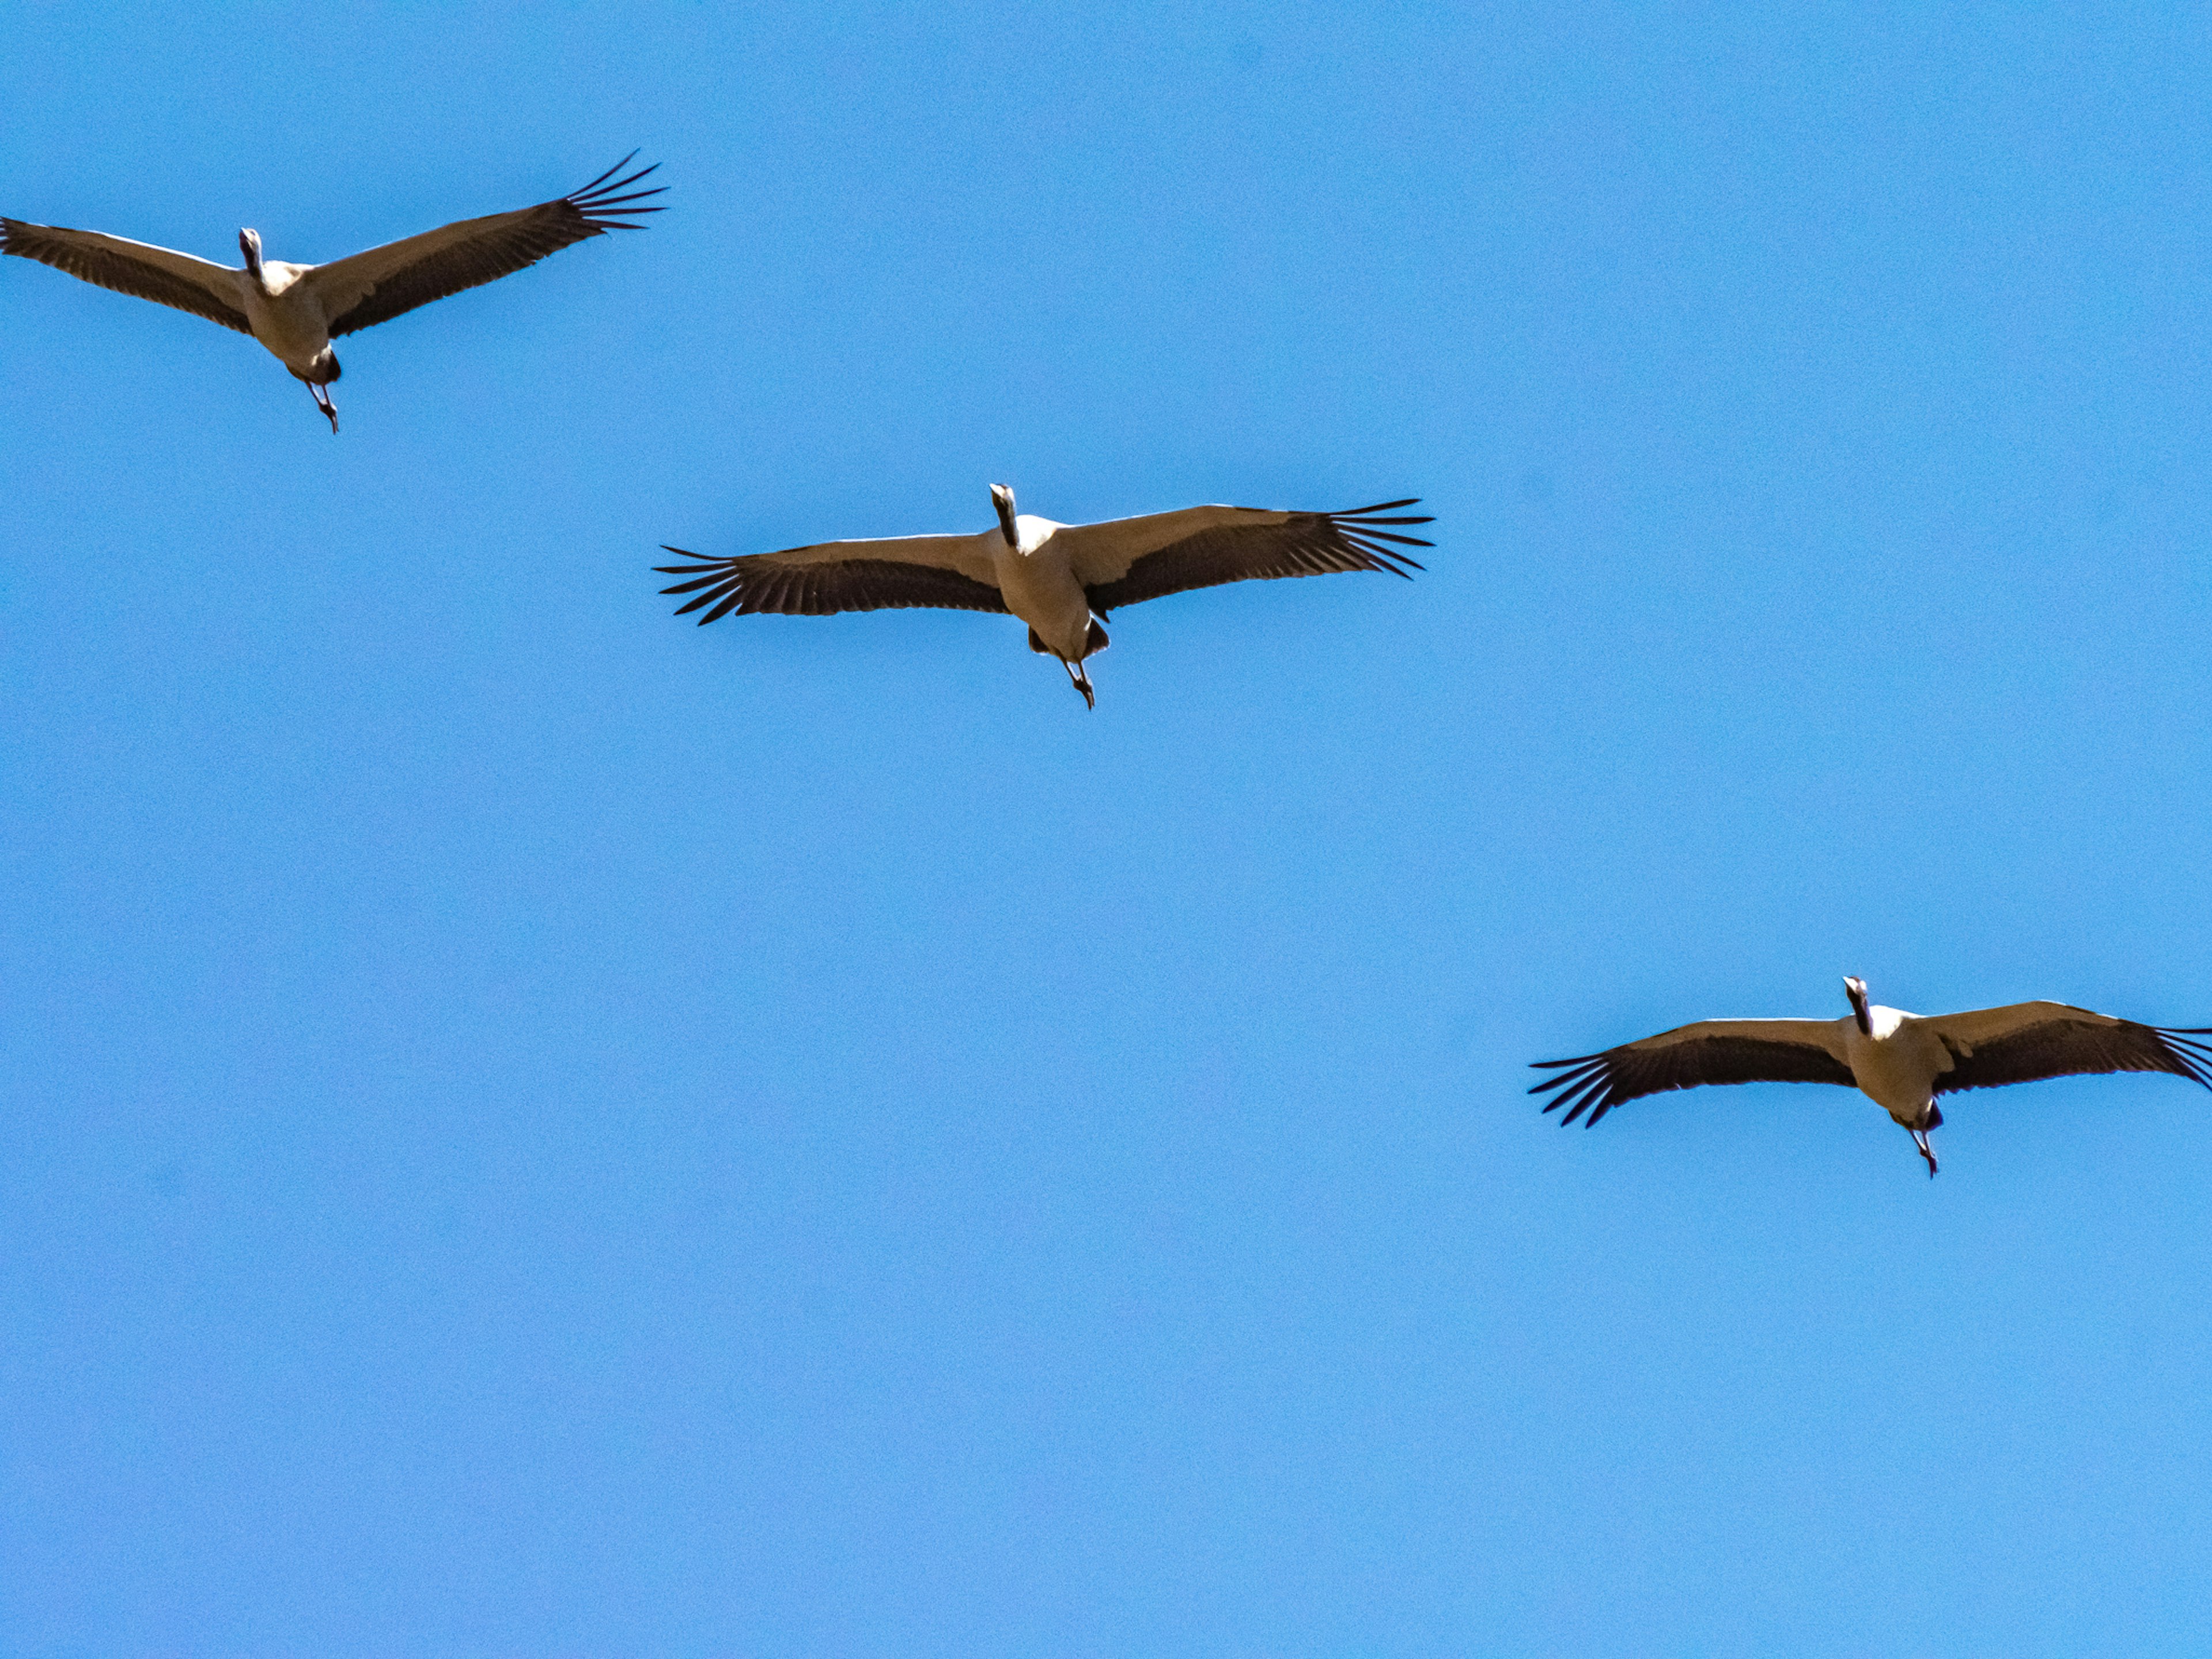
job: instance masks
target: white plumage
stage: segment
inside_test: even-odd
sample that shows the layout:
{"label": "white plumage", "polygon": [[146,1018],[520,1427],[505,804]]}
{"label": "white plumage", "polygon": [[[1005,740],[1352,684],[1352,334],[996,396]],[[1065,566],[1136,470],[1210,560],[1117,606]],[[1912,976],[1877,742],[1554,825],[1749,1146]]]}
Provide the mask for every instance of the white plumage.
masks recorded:
{"label": "white plumage", "polygon": [[695,595],[676,614],[705,609],[702,626],[734,611],[809,614],[903,607],[938,607],[1012,613],[1029,624],[1031,649],[1058,657],[1090,707],[1096,696],[1083,663],[1109,643],[1102,622],[1116,608],[1163,595],[1231,581],[1364,570],[1407,575],[1421,566],[1384,544],[1425,548],[1433,544],[1389,528],[1431,522],[1429,515],[1382,516],[1418,503],[1412,497],[1333,514],[1210,506],[1076,526],[1016,512],[1011,488],[993,485],[999,528],[975,534],[834,542],[656,569],[691,578],[661,591],[671,595]]}
{"label": "white plumage", "polygon": [[534,207],[463,221],[319,266],[264,259],[258,231],[240,231],[243,268],[230,268],[174,251],[106,234],[0,218],[0,252],[38,260],[94,284],[182,309],[254,337],[307,386],[336,434],[338,421],[325,387],[341,375],[331,341],[441,298],[520,270],[562,247],[612,229],[642,228],[624,220],[662,209],[637,204],[665,188],[633,189],[654,167],[615,179],[630,156],[581,190]]}
{"label": "white plumage", "polygon": [[1927,1135],[1943,1121],[1935,1097],[1946,1093],[2069,1075],[2136,1071],[2170,1073],[2212,1087],[2212,1028],[2155,1028],[2044,1000],[1927,1018],[1869,1003],[1862,980],[1844,980],[1853,1013],[1835,1020],[1722,1020],[1695,1023],[1593,1055],[1535,1064],[1559,1074],[1533,1086],[1530,1093],[1553,1093],[1544,1111],[1566,1107],[1562,1126],[1583,1117],[1592,1126],[1614,1107],[1641,1096],[1694,1086],[1757,1081],[1818,1082],[1858,1087],[1910,1132],[1933,1177],[1938,1167]]}

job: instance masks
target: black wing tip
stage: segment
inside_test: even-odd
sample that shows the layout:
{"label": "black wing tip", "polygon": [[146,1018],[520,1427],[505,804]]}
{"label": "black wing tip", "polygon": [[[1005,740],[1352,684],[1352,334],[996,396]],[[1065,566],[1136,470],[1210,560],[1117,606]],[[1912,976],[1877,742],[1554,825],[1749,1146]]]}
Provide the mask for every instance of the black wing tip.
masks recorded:
{"label": "black wing tip", "polygon": [[579,189],[569,193],[568,199],[574,200],[602,190],[618,190],[655,170],[660,163],[653,163],[625,179],[609,183],[618,173],[631,162],[641,151],[641,147],[635,147],[611,167]]}
{"label": "black wing tip", "polygon": [[[1529,1068],[1571,1073],[1572,1070],[1607,1063],[1611,1057],[1608,1052],[1559,1060],[1529,1062]],[[1538,1084],[1535,1087],[1550,1086],[1547,1082]],[[1555,1079],[1548,1082],[1555,1082],[1562,1079]]]}
{"label": "black wing tip", "polygon": [[726,559],[705,559],[685,550],[669,548],[665,550],[683,558],[700,561],[694,563],[675,566],[661,566],[651,567],[657,574],[688,574],[698,571],[728,568],[732,562]]}
{"label": "black wing tip", "polygon": [[[675,611],[672,615],[684,616],[724,596],[721,582],[734,576],[734,559],[704,559],[690,550],[664,543],[662,550],[684,559],[701,561],[695,563],[652,567],[655,574],[666,574],[693,578],[659,590],[663,596],[678,596],[693,592],[702,587],[709,590]],[[700,626],[720,617],[729,607],[725,604],[701,619]]]}
{"label": "black wing tip", "polygon": [[[1320,515],[1339,525],[1398,526],[1428,524],[1437,521],[1434,514],[1398,514],[1396,509],[1419,505],[1422,498],[1412,497],[1375,503],[1365,506],[1328,512]],[[1433,545],[1424,541],[1420,545]]]}
{"label": "black wing tip", "polygon": [[1426,570],[1423,564],[1406,555],[1366,541],[1356,536],[1346,535],[1342,539],[1366,561],[1365,564],[1351,568],[1393,574],[1410,580],[1412,572]]}
{"label": "black wing tip", "polygon": [[1580,1121],[1589,1128],[1621,1102],[1617,1096],[1610,1052],[1574,1058],[1530,1063],[1532,1069],[1549,1070],[1557,1073],[1530,1086],[1528,1092],[1532,1095],[1552,1094],[1540,1108],[1546,1115],[1564,1108],[1559,1126],[1565,1127]]}
{"label": "black wing tip", "polygon": [[641,229],[648,227],[622,222],[629,216],[665,210],[665,204],[638,205],[655,195],[667,192],[668,185],[634,191],[632,187],[659,169],[658,161],[621,178],[616,178],[639,152],[635,149],[586,185],[560,199],[579,212],[593,230]]}
{"label": "black wing tip", "polygon": [[2151,1028],[2154,1033],[2179,1069],[2178,1073],[2212,1091],[2212,1044],[2202,1040],[2212,1036],[2212,1028]]}
{"label": "black wing tip", "polygon": [[1425,571],[1425,565],[1395,549],[1399,547],[1433,549],[1433,541],[1398,532],[1398,527],[1433,523],[1435,515],[1397,514],[1396,509],[1419,505],[1421,498],[1410,496],[1324,514],[1333,531],[1371,561],[1367,568],[1410,579],[1413,571]]}

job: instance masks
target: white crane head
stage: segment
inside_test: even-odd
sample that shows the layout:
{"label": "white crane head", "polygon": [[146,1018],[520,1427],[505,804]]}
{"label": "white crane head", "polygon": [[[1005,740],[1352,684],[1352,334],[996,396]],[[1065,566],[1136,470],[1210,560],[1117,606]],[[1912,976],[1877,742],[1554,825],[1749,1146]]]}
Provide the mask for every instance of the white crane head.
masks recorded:
{"label": "white crane head", "polygon": [[990,486],[990,491],[1006,542],[1010,548],[1018,548],[1018,538],[1015,521],[1016,510],[1014,492],[1010,486],[995,483]]}
{"label": "white crane head", "polygon": [[1872,1036],[1869,997],[1864,981],[1858,977],[1846,976],[1843,981],[1859,1029],[1863,1034]]}
{"label": "white crane head", "polygon": [[239,245],[248,270],[258,275],[261,265],[261,240],[257,230],[247,227],[239,232]]}

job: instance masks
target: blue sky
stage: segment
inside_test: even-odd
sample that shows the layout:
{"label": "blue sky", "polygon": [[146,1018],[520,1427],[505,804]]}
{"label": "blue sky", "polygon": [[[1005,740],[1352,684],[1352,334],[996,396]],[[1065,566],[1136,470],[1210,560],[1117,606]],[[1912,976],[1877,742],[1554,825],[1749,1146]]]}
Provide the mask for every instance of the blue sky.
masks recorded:
{"label": "blue sky", "polygon": [[[672,189],[659,221],[343,342],[342,435],[250,340],[13,259],[0,270],[0,1046],[9,1080],[0,1125],[0,1646],[13,1653],[1376,1654],[2149,1653],[2209,1644],[2211,1102],[2173,1079],[2084,1079],[1956,1102],[1930,1183],[1903,1134],[1856,1095],[1776,1086],[1654,1098],[1563,1134],[1526,1099],[1527,1066],[1711,1015],[1839,1015],[1842,974],[1925,1012],[2046,995],[2159,1024],[2212,1024],[2208,370],[2212,29],[2201,12],[2059,8],[233,8],[185,18],[21,4],[0,15],[2,211],[228,258],[240,225],[306,262],[561,193],[638,145]],[[648,570],[663,541],[714,552],[987,526],[992,481],[1063,521],[1215,501],[1328,508],[1418,493],[1439,517],[1429,572],[1216,589],[1118,613],[1091,714],[1009,620],[945,612],[677,623]]]}

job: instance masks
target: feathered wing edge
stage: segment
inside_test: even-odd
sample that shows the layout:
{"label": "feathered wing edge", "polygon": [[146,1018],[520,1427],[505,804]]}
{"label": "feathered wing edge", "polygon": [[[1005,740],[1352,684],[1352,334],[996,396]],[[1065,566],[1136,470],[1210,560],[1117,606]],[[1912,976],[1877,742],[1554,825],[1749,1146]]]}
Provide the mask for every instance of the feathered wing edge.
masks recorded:
{"label": "feathered wing edge", "polygon": [[1530,1086],[1530,1094],[1559,1091],[1542,1107],[1545,1114],[1566,1107],[1560,1126],[1571,1125],[1587,1111],[1586,1127],[1592,1127],[1618,1104],[1647,1095],[1699,1086],[1760,1081],[1826,1083],[1856,1087],[1856,1079],[1847,1066],[1825,1050],[1797,1040],[1760,1039],[1735,1034],[1689,1038],[1654,1049],[1629,1044],[1595,1054],[1534,1064],[1532,1067],[1559,1073]]}
{"label": "feathered wing edge", "polygon": [[[438,247],[373,283],[356,302],[329,320],[329,334],[335,339],[443,298],[514,273],[575,242],[613,230],[646,228],[629,221],[639,215],[665,210],[665,204],[638,205],[668,188],[632,189],[659,167],[659,162],[616,179],[638,152],[635,151],[584,187],[560,198],[507,215],[494,215],[480,231]],[[345,282],[346,259],[318,269],[325,281]],[[386,252],[377,248],[351,258],[368,258]]]}
{"label": "feathered wing edge", "polygon": [[[1936,1095],[2072,1075],[2094,1075],[2128,1072],[2162,1073],[2177,1075],[2212,1090],[2212,1028],[2160,1028],[2130,1021],[2092,1024],[2052,1019],[2028,1027],[2011,1036],[1975,1044],[1965,1054],[1946,1039],[1954,1063],[1934,1080]],[[2093,1064],[2079,1064],[2077,1056],[2056,1060],[2038,1036],[2046,1036],[2053,1026],[2065,1030],[2067,1045],[2075,1048],[2094,1034],[2099,1048]]]}
{"label": "feathered wing edge", "polygon": [[[1008,610],[999,590],[951,568],[879,558],[858,558],[803,563],[779,563],[777,552],[654,568],[657,572],[692,578],[659,591],[669,596],[696,594],[672,614],[680,616],[709,606],[698,623],[702,626],[732,612],[827,615],[842,611],[903,608],[939,608],[1004,613]],[[664,550],[693,560],[700,556],[664,544]]]}
{"label": "feathered wing edge", "polygon": [[1419,503],[1419,498],[1405,498],[1334,513],[1293,513],[1280,525],[1208,528],[1133,560],[1126,573],[1112,581],[1091,585],[1086,591],[1093,611],[1103,618],[1114,609],[1172,593],[1247,579],[1267,579],[1354,571],[1385,572],[1407,578],[1425,566],[1393,546],[1431,548],[1434,543],[1385,528],[1431,523],[1433,515],[1382,516]]}

